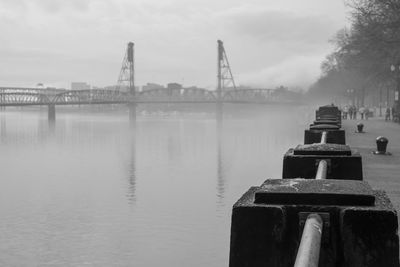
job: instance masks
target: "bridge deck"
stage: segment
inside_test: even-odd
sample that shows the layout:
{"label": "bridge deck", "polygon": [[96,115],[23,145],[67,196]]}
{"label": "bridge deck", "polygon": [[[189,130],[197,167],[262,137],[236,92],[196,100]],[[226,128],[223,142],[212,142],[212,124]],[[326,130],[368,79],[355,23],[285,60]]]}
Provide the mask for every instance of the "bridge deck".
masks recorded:
{"label": "bridge deck", "polygon": [[165,89],[157,89],[138,92],[134,95],[118,91],[100,89],[86,90],[65,90],[25,88],[12,88],[0,87],[0,106],[16,106],[39,105],[75,105],[98,104],[149,103],[216,103],[220,102],[225,103],[257,103],[261,104],[279,101],[279,96],[274,95],[274,90],[268,89],[243,89],[224,91],[219,98],[216,91],[211,91],[199,88]]}

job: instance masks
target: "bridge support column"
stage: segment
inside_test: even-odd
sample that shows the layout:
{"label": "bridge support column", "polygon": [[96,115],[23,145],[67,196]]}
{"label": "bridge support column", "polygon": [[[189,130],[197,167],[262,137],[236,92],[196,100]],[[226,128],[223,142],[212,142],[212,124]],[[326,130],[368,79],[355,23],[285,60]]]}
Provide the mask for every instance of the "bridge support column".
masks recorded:
{"label": "bridge support column", "polygon": [[131,127],[136,127],[136,103],[130,103],[128,104],[129,112],[129,120]]}
{"label": "bridge support column", "polygon": [[222,124],[223,116],[223,103],[219,101],[216,104],[216,115],[217,125],[218,125]]}
{"label": "bridge support column", "polygon": [[55,125],[56,116],[56,112],[55,105],[48,105],[48,119],[49,125],[50,127],[54,127]]}

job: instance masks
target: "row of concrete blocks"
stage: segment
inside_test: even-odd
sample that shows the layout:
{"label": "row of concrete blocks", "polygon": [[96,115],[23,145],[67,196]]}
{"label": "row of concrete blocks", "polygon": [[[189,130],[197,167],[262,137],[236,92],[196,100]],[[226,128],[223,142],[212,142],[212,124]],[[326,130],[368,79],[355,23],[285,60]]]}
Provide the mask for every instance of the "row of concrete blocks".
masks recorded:
{"label": "row of concrete blocks", "polygon": [[[309,213],[319,213],[323,219],[323,228],[321,250],[319,256],[319,266],[371,267],[376,266],[399,266],[399,246],[397,214],[385,192],[378,190],[373,190],[367,182],[363,181],[362,162],[361,155],[345,144],[345,132],[341,127],[341,114],[337,107],[329,105],[321,107],[316,111],[316,119],[305,132],[304,144],[290,150],[284,155],[282,179],[268,179],[260,186],[251,188],[234,204],[232,212],[230,258],[229,267],[258,266],[294,266],[305,220]],[[319,161],[324,159],[329,163],[326,179],[320,180],[314,179]],[[324,131],[325,143],[320,143]]]}

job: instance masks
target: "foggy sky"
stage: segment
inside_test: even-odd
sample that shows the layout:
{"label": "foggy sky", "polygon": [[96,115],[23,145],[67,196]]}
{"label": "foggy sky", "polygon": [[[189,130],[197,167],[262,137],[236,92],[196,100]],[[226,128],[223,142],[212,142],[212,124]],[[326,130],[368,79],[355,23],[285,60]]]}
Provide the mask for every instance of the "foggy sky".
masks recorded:
{"label": "foggy sky", "polygon": [[216,88],[216,69],[217,39],[221,39],[224,43],[235,79],[238,84],[267,88],[273,88],[279,85],[308,87],[319,75],[321,61],[333,50],[328,41],[338,30],[346,25],[346,11],[342,0],[252,0],[248,1],[236,0],[40,0],[0,0],[0,86],[33,86],[40,82],[46,86],[69,87],[71,82],[84,81],[96,86],[116,84],[127,42],[135,42],[136,84],[142,85],[149,81],[164,84],[177,81],[187,86],[195,85],[211,89]]}

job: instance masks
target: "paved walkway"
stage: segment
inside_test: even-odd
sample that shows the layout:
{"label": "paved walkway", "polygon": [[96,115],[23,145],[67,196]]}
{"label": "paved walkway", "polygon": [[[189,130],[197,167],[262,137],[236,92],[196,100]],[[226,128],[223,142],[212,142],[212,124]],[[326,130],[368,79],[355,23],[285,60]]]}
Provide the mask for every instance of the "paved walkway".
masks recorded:
{"label": "paved walkway", "polygon": [[[371,118],[368,120],[342,120],[342,126],[346,131],[346,142],[354,149],[358,150],[362,156],[364,180],[370,183],[373,188],[378,189],[385,190],[388,194],[392,202],[400,215],[400,208],[400,123],[387,122],[382,118]],[[392,156],[373,155],[372,151],[376,150],[376,143],[375,139],[379,136],[386,136],[389,140],[387,151],[392,153]],[[356,126],[359,122],[363,123],[365,133],[356,133]]]}

